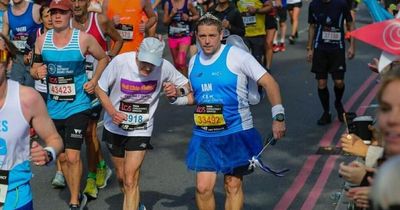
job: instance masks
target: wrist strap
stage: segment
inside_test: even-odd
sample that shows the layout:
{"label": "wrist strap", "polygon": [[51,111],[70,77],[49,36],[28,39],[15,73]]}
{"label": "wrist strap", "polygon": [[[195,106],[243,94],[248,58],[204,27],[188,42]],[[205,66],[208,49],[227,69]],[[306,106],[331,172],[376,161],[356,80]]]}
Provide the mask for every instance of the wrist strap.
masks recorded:
{"label": "wrist strap", "polygon": [[271,108],[272,116],[273,119],[277,114],[283,113],[281,114],[285,114],[284,107],[283,108],[282,104],[278,104],[274,106]]}
{"label": "wrist strap", "polygon": [[51,153],[52,157],[52,160],[49,162],[45,164],[48,165],[54,163],[56,159],[56,153],[54,149],[55,148],[50,147],[46,147],[43,149]]}

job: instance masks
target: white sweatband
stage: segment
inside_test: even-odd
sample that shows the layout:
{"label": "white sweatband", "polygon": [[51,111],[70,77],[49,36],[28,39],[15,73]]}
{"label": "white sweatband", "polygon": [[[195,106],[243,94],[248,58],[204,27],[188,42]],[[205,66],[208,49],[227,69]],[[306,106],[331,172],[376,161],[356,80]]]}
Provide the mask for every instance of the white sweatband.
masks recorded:
{"label": "white sweatband", "polygon": [[277,114],[283,113],[281,114],[285,114],[285,111],[283,106],[281,105],[283,104],[278,104],[274,106],[271,108],[272,116],[273,119]]}
{"label": "white sweatband", "polygon": [[183,96],[181,97],[177,97],[175,101],[170,104],[179,105],[187,105],[188,103],[188,98],[187,96]]}
{"label": "white sweatband", "polygon": [[55,162],[56,158],[56,153],[53,147],[45,147],[44,150],[49,151],[51,153],[52,157],[52,161],[47,163],[46,165],[49,165]]}

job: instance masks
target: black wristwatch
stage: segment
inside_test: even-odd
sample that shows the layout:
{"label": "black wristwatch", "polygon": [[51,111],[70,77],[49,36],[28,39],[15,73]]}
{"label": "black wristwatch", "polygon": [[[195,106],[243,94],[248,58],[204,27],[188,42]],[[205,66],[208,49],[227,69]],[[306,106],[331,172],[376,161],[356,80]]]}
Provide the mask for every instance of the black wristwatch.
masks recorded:
{"label": "black wristwatch", "polygon": [[273,120],[275,120],[279,122],[281,122],[285,121],[285,115],[283,113],[280,113],[276,114],[273,118]]}
{"label": "black wristwatch", "polygon": [[48,158],[48,162],[47,160],[46,164],[47,165],[53,161],[53,157],[52,153],[48,150],[45,150],[47,154]]}

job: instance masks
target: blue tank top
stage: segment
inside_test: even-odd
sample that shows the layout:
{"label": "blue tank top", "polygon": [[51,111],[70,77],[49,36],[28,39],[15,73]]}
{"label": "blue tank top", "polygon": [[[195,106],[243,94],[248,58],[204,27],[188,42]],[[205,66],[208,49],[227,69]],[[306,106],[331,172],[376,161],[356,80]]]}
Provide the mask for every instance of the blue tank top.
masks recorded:
{"label": "blue tank top", "polygon": [[[178,38],[188,36],[190,35],[190,25],[189,21],[183,21],[182,17],[184,13],[185,14],[189,14],[189,10],[187,6],[189,0],[185,0],[184,5],[182,8],[178,9],[177,13],[173,16],[171,21],[168,27],[168,35],[169,37]],[[169,9],[168,7],[169,14],[171,12],[173,7],[172,4],[171,0],[168,0]]]}
{"label": "blue tank top", "polygon": [[203,65],[200,61],[200,53],[196,55],[193,67],[189,76],[194,93],[195,100],[197,105],[194,117],[195,124],[193,132],[195,135],[211,137],[223,136],[248,129],[252,128],[252,118],[247,101],[247,80],[245,75],[238,75],[232,72],[228,67],[226,63],[228,53],[231,48],[231,45],[226,45],[219,57],[215,62],[209,65]]}
{"label": "blue tank top", "polygon": [[49,114],[52,119],[65,119],[74,114],[81,112],[90,108],[90,99],[88,94],[84,91],[83,86],[88,80],[85,69],[85,58],[81,51],[79,43],[79,38],[80,30],[74,29],[69,43],[65,46],[61,48],[57,48],[53,43],[53,38],[54,30],[49,30],[46,34],[45,40],[42,49],[42,55],[44,64],[46,64],[48,72],[47,77],[48,92],[47,101],[47,105]]}
{"label": "blue tank top", "polygon": [[41,24],[37,24],[33,19],[32,11],[33,9],[33,3],[30,2],[26,11],[23,15],[15,16],[12,12],[11,5],[9,5],[7,11],[10,31],[11,31],[10,35],[11,39],[18,49],[22,52],[25,47],[25,44],[28,37],[31,32],[35,32],[37,29],[41,27]]}

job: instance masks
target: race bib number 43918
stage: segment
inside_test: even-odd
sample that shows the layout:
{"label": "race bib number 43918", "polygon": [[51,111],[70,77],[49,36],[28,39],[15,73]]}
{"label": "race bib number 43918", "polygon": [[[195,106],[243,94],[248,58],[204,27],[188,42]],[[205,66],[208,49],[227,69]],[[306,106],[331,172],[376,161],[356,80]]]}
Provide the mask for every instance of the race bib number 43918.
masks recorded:
{"label": "race bib number 43918", "polygon": [[149,104],[142,104],[130,103],[122,101],[121,100],[119,110],[127,115],[127,119],[120,124],[120,127],[124,130],[128,131],[139,130],[143,130],[147,129],[147,122],[148,122],[150,118],[149,111]]}

